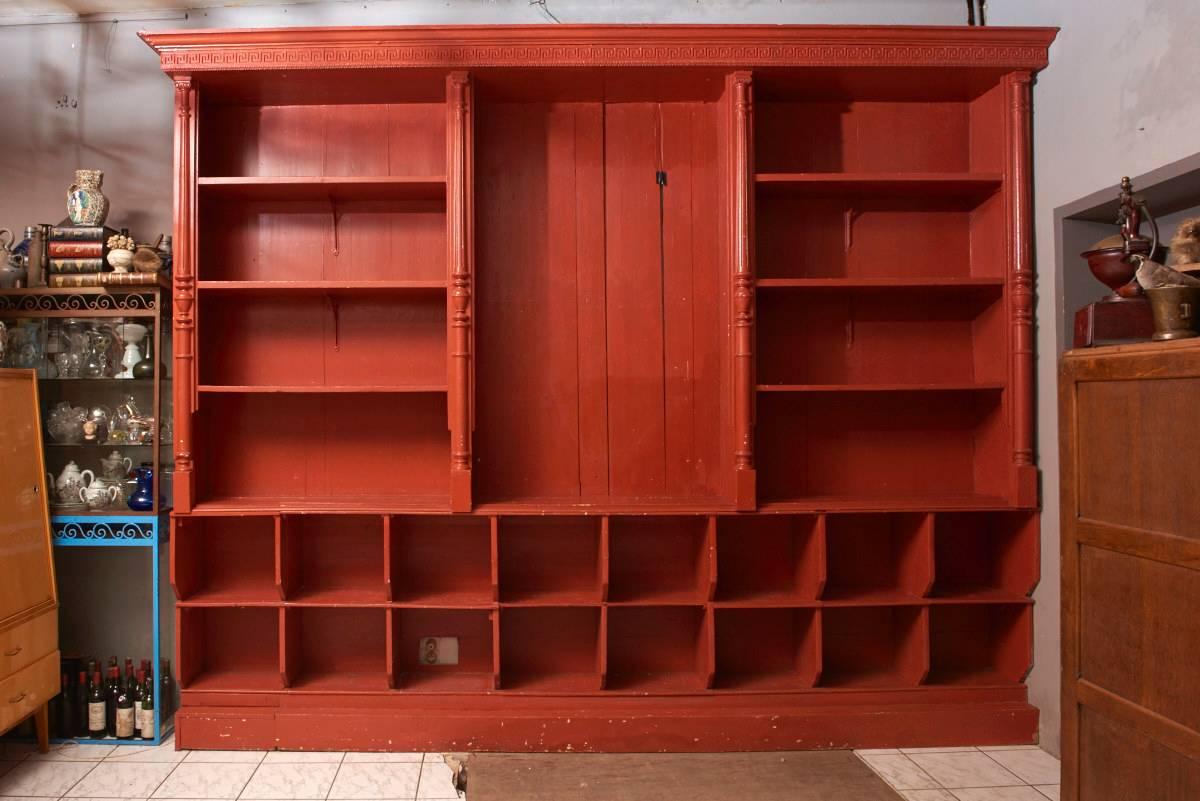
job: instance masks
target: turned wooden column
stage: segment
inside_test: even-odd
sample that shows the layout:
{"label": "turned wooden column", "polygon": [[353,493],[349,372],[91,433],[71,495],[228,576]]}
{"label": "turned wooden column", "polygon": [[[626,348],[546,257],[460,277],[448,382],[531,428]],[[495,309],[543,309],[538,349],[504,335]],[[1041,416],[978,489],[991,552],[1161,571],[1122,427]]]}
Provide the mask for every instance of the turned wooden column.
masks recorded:
{"label": "turned wooden column", "polygon": [[467,72],[452,72],[447,79],[448,126],[447,131],[447,211],[448,259],[450,278],[449,309],[449,425],[451,437],[451,510],[458,512],[469,512],[472,506],[471,477],[473,410],[473,298],[472,283],[473,269],[472,86]]}
{"label": "turned wooden column", "polygon": [[174,176],[173,276],[174,440],[175,471],[174,482],[174,509],[186,513],[192,510],[194,498],[192,417],[197,401],[195,386],[195,216],[194,211],[196,163],[196,89],[189,75],[175,75]]}
{"label": "turned wooden column", "polygon": [[752,250],[753,115],[751,72],[739,71],[727,77],[726,90],[732,111],[730,146],[730,172],[731,204],[733,213],[732,234],[734,357],[734,487],[736,508],[751,511],[756,505],[756,480],[754,450],[755,387],[754,370],[755,283]]}
{"label": "turned wooden column", "polygon": [[1014,471],[1012,497],[1019,505],[1034,505],[1037,499],[1036,472],[1033,459],[1035,415],[1034,375],[1034,277],[1031,244],[1033,235],[1031,212],[1031,143],[1030,90],[1032,75],[1028,72],[1014,72],[1005,77],[1008,118],[1008,129],[1005,171],[1007,194],[1006,222],[1010,256],[1008,280],[1012,351],[1010,386],[1012,405],[1012,444]]}

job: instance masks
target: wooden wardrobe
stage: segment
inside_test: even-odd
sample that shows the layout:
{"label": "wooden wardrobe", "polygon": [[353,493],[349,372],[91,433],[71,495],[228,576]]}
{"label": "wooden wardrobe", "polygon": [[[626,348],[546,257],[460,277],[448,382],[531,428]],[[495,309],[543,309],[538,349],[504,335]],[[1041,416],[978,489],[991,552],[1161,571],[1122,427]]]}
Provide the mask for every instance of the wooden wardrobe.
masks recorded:
{"label": "wooden wardrobe", "polygon": [[158,32],[144,35],[175,85],[175,507],[171,529],[181,703],[176,719],[180,747],[693,751],[1032,742],[1038,725],[1023,682],[1031,663],[1031,592],[1038,578],[1037,475],[1033,457],[1033,276],[1030,252],[1030,84],[1055,34],[1051,29],[743,26],[507,26]]}
{"label": "wooden wardrobe", "polygon": [[0,369],[0,473],[0,665],[0,734],[33,716],[40,750],[47,751],[49,734],[47,704],[60,690],[60,662],[58,646],[58,606],[49,523],[36,374],[34,370]]}

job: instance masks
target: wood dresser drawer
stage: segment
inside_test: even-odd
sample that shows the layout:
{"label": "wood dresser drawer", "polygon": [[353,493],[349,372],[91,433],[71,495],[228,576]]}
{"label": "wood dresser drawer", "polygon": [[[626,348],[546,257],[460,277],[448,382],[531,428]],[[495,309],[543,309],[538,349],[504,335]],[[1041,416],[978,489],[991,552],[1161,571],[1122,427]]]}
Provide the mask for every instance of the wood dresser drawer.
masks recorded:
{"label": "wood dresser drawer", "polygon": [[6,630],[0,632],[0,680],[37,661],[47,654],[58,649],[58,609],[51,609],[36,617]]}
{"label": "wood dresser drawer", "polygon": [[0,681],[0,732],[6,731],[47,702],[58,692],[60,679],[59,666],[59,652],[55,650],[10,676]]}

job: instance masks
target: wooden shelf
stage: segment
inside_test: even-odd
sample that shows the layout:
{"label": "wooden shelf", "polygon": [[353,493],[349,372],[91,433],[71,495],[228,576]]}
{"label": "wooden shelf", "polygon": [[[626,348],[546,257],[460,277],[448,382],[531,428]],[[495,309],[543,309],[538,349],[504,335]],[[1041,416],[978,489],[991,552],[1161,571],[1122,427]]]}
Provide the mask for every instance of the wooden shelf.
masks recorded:
{"label": "wooden shelf", "polygon": [[316,281],[202,280],[196,282],[197,289],[204,292],[277,293],[337,293],[392,292],[435,293],[444,291],[447,287],[447,281],[437,280],[363,281]]}
{"label": "wooden shelf", "polygon": [[370,393],[399,394],[426,393],[443,394],[447,392],[447,385],[381,386],[368,386],[345,385],[337,386],[323,385],[259,386],[237,385],[206,385],[197,386],[198,392],[205,393],[244,394],[248,393],[303,394],[325,394]]}
{"label": "wooden shelf", "polygon": [[875,196],[898,196],[929,198],[960,198],[978,200],[996,191],[1004,183],[1001,173],[885,173],[796,172],[792,173],[759,173],[755,175],[755,184],[762,192],[814,192],[824,194]]}
{"label": "wooden shelf", "polygon": [[449,511],[449,498],[444,496],[375,496],[318,497],[283,497],[261,496],[215,498],[203,500],[193,506],[193,512],[198,515],[230,515],[287,513],[358,514],[410,513],[436,513]]}
{"label": "wooden shelf", "polygon": [[277,691],[283,689],[282,677],[278,670],[262,669],[242,669],[238,668],[203,672],[188,683],[183,692]]}
{"label": "wooden shelf", "polygon": [[374,176],[231,177],[200,176],[196,181],[202,196],[256,200],[320,200],[351,201],[376,200],[444,200],[446,191],[446,176]]}
{"label": "wooden shelf", "polygon": [[977,278],[931,277],[899,277],[825,278],[758,278],[755,285],[760,289],[794,289],[847,291],[854,290],[919,291],[953,291],[960,290],[971,291],[992,290],[999,291],[1005,286],[1005,279],[985,277]]}
{"label": "wooden shelf", "polygon": [[353,693],[384,693],[390,689],[387,675],[383,671],[375,672],[340,670],[304,671],[289,682],[289,690],[314,692]]}
{"label": "wooden shelf", "polygon": [[463,672],[456,671],[438,674],[431,672],[410,672],[397,674],[394,689],[413,692],[446,693],[454,694],[487,692],[493,690],[494,678],[493,673]]}
{"label": "wooden shelf", "polygon": [[772,499],[759,504],[759,510],[765,512],[859,512],[969,510],[1007,510],[1015,508],[1002,497],[979,494],[948,494],[942,495],[866,496],[809,496],[800,498]]}
{"label": "wooden shelf", "polygon": [[557,672],[501,671],[501,689],[521,692],[553,694],[568,694],[595,693],[601,689],[601,678],[598,673],[586,672]]}
{"label": "wooden shelf", "polygon": [[900,383],[894,384],[761,384],[756,387],[757,392],[812,393],[869,392],[957,392],[1000,391],[1006,386],[998,382],[989,383],[905,384]]}

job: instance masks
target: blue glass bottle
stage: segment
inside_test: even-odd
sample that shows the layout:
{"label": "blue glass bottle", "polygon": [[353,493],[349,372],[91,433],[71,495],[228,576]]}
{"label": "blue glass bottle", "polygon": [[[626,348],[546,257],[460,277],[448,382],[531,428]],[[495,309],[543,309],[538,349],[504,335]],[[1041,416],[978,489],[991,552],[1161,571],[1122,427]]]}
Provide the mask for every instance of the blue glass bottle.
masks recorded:
{"label": "blue glass bottle", "polygon": [[139,467],[136,471],[137,488],[128,500],[128,506],[135,511],[152,511],[154,507],[153,470],[149,467]]}

